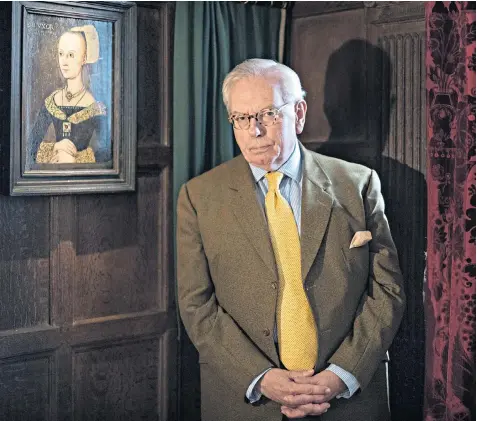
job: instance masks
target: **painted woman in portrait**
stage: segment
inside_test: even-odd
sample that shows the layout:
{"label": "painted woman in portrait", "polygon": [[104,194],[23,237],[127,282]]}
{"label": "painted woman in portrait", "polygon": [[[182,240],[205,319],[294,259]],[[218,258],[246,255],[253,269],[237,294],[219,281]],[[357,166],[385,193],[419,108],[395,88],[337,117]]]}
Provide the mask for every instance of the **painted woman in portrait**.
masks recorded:
{"label": "painted woman in portrait", "polygon": [[[107,162],[111,159],[111,141],[109,132],[106,107],[102,102],[96,101],[90,89],[87,74],[89,65],[98,61],[99,57],[99,43],[98,34],[93,24],[72,28],[60,36],[58,44],[57,56],[59,69],[64,80],[64,85],[54,91],[45,99],[33,126],[29,140],[32,161],[40,164],[85,163]],[[45,136],[53,130],[52,138]]]}

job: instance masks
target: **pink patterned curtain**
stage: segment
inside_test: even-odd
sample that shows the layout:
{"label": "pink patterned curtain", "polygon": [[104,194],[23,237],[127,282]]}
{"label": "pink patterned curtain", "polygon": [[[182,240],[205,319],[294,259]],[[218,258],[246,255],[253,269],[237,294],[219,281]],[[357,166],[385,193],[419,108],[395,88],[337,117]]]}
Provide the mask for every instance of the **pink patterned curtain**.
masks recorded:
{"label": "pink patterned curtain", "polygon": [[475,354],[476,336],[475,332],[476,310],[476,181],[475,83],[476,73],[476,29],[475,2],[426,2],[427,42],[426,69],[427,73],[428,173],[428,239],[426,304],[427,318],[426,380],[424,421],[475,420]]}

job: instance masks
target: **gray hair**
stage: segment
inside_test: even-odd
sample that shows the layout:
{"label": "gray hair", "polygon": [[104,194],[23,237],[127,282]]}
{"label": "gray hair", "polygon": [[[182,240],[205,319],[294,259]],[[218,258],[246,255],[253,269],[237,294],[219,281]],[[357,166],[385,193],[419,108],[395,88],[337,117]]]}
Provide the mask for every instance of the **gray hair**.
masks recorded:
{"label": "gray hair", "polygon": [[222,90],[223,100],[228,111],[229,111],[230,96],[230,92],[235,83],[242,79],[249,77],[261,77],[275,80],[279,85],[283,101],[286,102],[296,102],[303,99],[306,93],[302,88],[300,80],[296,72],[287,66],[272,60],[264,59],[254,58],[246,60],[235,67],[226,77],[223,83]]}

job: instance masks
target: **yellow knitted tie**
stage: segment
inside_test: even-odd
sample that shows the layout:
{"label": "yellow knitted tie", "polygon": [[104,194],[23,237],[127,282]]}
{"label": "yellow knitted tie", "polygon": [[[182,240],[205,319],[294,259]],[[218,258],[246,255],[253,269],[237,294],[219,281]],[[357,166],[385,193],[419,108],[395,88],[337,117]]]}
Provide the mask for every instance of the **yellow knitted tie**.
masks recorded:
{"label": "yellow knitted tie", "polygon": [[317,357],[317,334],[313,314],[304,290],[301,272],[301,250],[297,226],[291,208],[281,194],[279,190],[279,184],[284,175],[278,171],[265,174],[268,181],[268,192],[265,199],[265,206],[280,282],[277,310],[277,323],[280,358],[285,367],[290,370],[306,370],[314,368]]}

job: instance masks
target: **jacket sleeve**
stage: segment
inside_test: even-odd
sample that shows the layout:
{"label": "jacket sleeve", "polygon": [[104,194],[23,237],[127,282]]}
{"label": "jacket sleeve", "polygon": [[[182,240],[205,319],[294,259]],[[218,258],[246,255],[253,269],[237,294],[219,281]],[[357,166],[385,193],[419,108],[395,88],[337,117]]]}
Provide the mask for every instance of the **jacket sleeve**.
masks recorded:
{"label": "jacket sleeve", "polygon": [[361,299],[352,328],[338,348],[328,361],[331,364],[335,364],[348,371],[356,377],[362,389],[366,387],[372,378],[379,364],[384,358],[387,351],[390,346],[399,326],[405,308],[405,296],[403,288],[403,281],[399,266],[396,249],[390,233],[389,227],[384,211],[384,201],[381,193],[379,177],[372,170],[363,201],[366,217],[366,226],[373,236],[369,244],[369,266],[368,287]]}
{"label": "jacket sleeve", "polygon": [[199,352],[201,362],[213,367],[216,373],[220,377],[235,390],[239,387],[243,392],[244,396],[250,384],[256,376],[274,365],[256,346],[239,327],[231,316],[224,311],[217,301],[213,282],[209,271],[207,257],[202,243],[197,214],[191,199],[187,185],[183,185],[179,194],[177,209],[177,273],[178,301],[181,317],[189,337]]}

